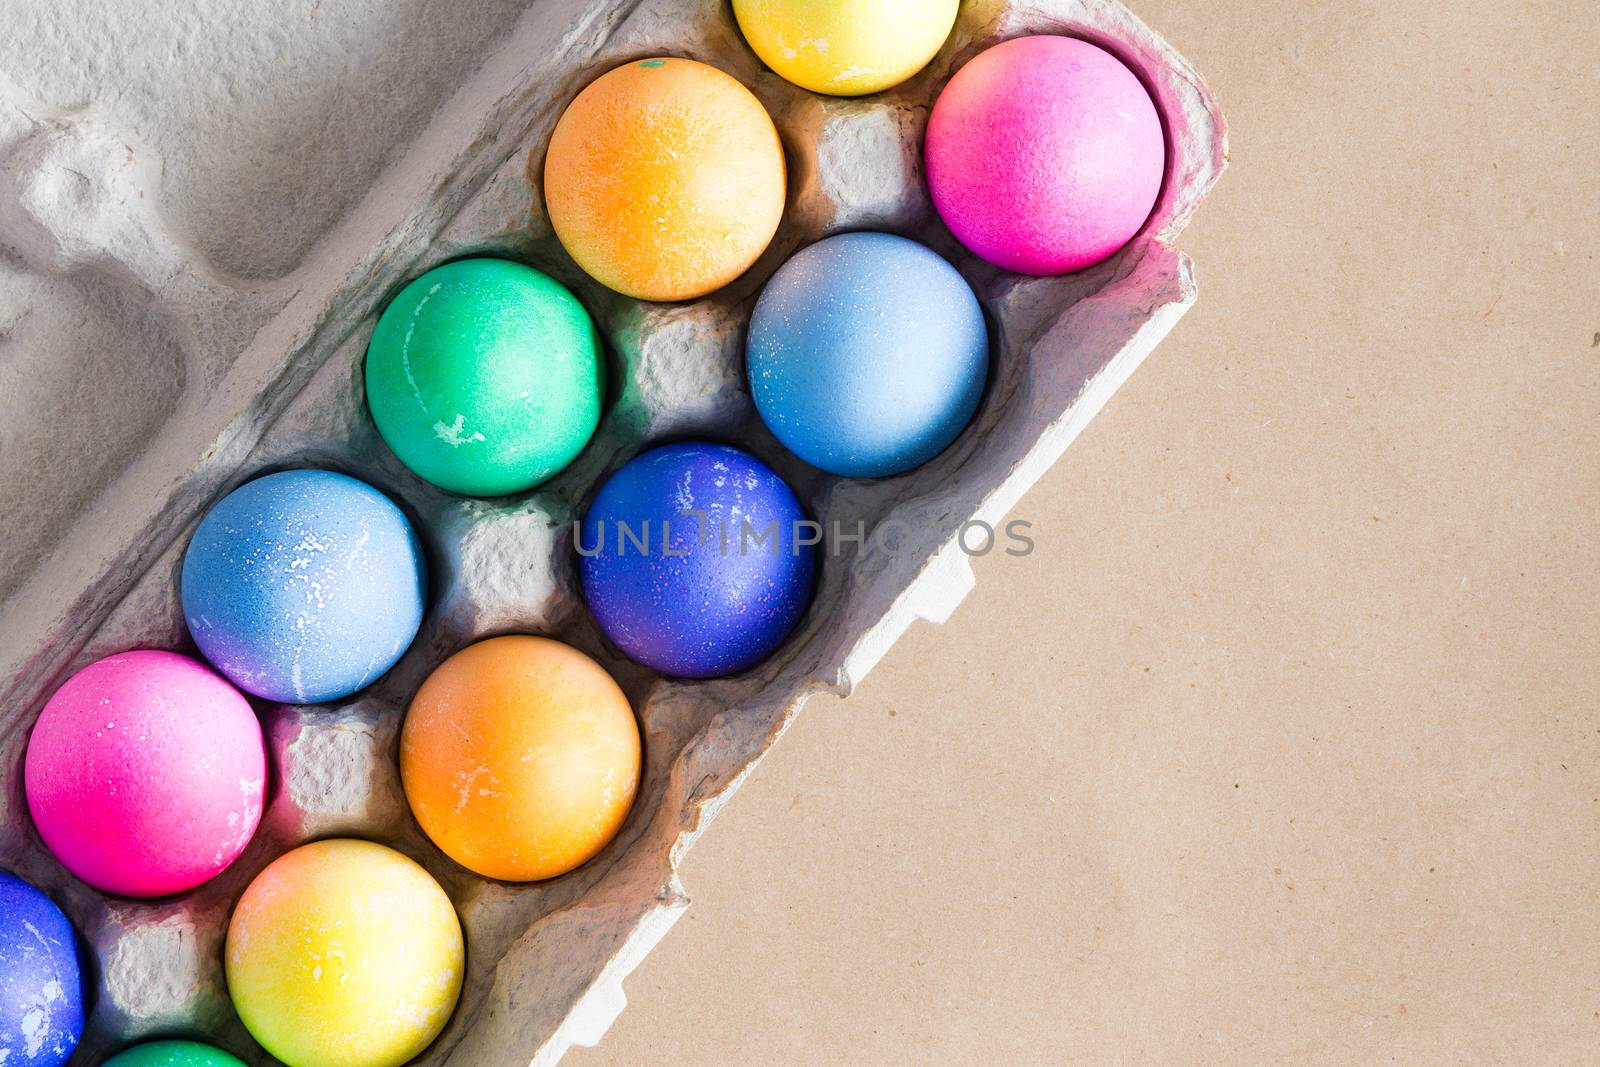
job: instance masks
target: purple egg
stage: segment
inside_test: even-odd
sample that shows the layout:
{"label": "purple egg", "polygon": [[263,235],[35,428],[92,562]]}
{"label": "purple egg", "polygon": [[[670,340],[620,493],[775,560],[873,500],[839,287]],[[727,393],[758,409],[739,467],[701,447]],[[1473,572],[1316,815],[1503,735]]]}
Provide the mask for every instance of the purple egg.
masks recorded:
{"label": "purple egg", "polygon": [[795,628],[810,599],[819,528],[809,522],[793,491],[771,468],[743,451],[723,445],[697,442],[661,446],[630,461],[603,486],[577,534],[584,595],[603,632],[631,659],[666,674],[691,678],[719,677],[747,670],[771,654]]}

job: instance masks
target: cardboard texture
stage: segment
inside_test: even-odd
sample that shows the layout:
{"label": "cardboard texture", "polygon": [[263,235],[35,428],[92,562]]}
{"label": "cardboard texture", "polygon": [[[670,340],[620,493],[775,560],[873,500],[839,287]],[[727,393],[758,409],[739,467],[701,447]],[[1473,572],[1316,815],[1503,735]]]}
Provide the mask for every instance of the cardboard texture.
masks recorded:
{"label": "cardboard texture", "polygon": [[1036,554],[978,561],[978,589],[945,627],[914,627],[849,701],[818,700],[762,765],[681,870],[694,906],[626,984],[631,1005],[598,1049],[572,1051],[566,1064],[1286,1063],[1341,1064],[1593,1063],[1600,1052],[1600,537],[1600,64],[1600,8],[1583,0],[1520,4],[1139,0],[1134,10],[1203,71],[1229,117],[1233,165],[1183,239],[1200,273],[1201,302],[1013,514],[1035,523]]}
{"label": "cardboard texture", "polygon": [[[722,0],[543,0],[528,11],[347,217],[290,273],[261,284],[222,272],[191,249],[172,219],[195,205],[163,195],[164,145],[182,141],[183,114],[208,107],[218,87],[175,79],[173,93],[189,100],[150,118],[148,87],[91,108],[22,100],[26,86],[0,92],[0,242],[34,301],[12,309],[17,388],[0,393],[7,480],[39,489],[39,496],[7,495],[12,527],[36,541],[53,514],[68,524],[0,613],[0,864],[57,896],[96,959],[94,1007],[76,1059],[92,1063],[140,1039],[181,1034],[206,1037],[255,1064],[268,1062],[228,1006],[220,943],[237,895],[269,860],[312,835],[366,836],[416,857],[452,895],[470,951],[460,1004],[419,1064],[553,1064],[571,1043],[594,1044],[623,1004],[621,982],[686,905],[675,867],[811,694],[847,694],[916,618],[945,620],[974,584],[957,532],[967,517],[996,523],[1063,451],[1195,299],[1189,262],[1171,243],[1224,165],[1221,119],[1197,74],[1114,0],[973,0],[937,58],[916,79],[866,101],[823,101],[760,70]],[[265,830],[225,873],[192,892],[159,902],[114,900],[71,879],[32,832],[21,793],[22,749],[36,708],[65,674],[109,652],[145,646],[189,650],[176,582],[190,526],[222,490],[264,470],[324,465],[367,480],[409,511],[430,553],[435,594],[422,631],[398,664],[357,697],[317,707],[263,707],[274,773]],[[994,366],[983,408],[961,441],[904,478],[839,483],[781,453],[754,414],[741,370],[744,316],[768,273],[790,252],[829,231],[889,225],[929,241],[966,269],[995,326]],[[621,61],[687,50],[754,85],[789,145],[796,196],[759,267],[703,302],[639,307],[582,276],[551,235],[535,180],[550,127],[580,84]],[[432,667],[470,641],[505,631],[549,633],[594,655],[618,677],[639,715],[646,762],[633,812],[601,856],[562,877],[524,887],[488,882],[455,865],[422,836],[397,789],[393,745],[400,712]],[[743,675],[701,685],[655,678],[600,639],[578,595],[566,528],[607,472],[648,443],[682,435],[734,442],[771,460],[823,526],[902,530],[829,555],[803,622],[779,652]],[[1106,41],[1139,73],[1166,120],[1170,174],[1144,232],[1102,265],[1067,278],[1017,278],[972,261],[934,220],[915,165],[921,118],[952,67],[991,42],[1024,33],[1072,33]],[[462,254],[506,255],[540,266],[575,289],[607,342],[619,395],[583,456],[535,494],[464,501],[420,482],[378,441],[360,384],[369,324],[387,295],[427,268]],[[192,51],[227,95],[326,36],[316,4],[302,17],[280,12],[278,44],[262,52],[237,11],[204,23],[208,47]],[[76,512],[51,490],[88,469],[41,481],[21,442],[55,461],[54,441],[89,442],[95,430],[141,417],[137,448],[110,465],[93,509]],[[138,310],[153,333],[112,347],[86,342],[65,360],[60,291],[73,284]],[[67,38],[32,30],[22,50],[70,55],[107,28],[39,8]],[[188,21],[166,8],[111,45],[117,53],[164,48]],[[402,49],[413,39],[370,9],[342,11]],[[155,413],[104,383],[132,375],[166,401]],[[183,369],[141,361],[158,333],[176,344]],[[110,402],[98,409],[80,401],[86,388]],[[48,436],[26,432],[42,416]]]}

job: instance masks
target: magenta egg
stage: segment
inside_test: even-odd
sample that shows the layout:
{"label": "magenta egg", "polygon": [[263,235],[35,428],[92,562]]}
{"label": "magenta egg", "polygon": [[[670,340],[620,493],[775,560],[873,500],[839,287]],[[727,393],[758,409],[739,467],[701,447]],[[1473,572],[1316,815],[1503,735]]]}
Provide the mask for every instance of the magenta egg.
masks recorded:
{"label": "magenta egg", "polygon": [[26,752],[24,777],[27,802],[42,839],[64,866],[86,883],[111,893],[136,897],[163,896],[191,889],[220,873],[243,851],[260,823],[268,768],[260,725],[250,704],[232,685],[196,660],[165,651],[132,651],[97,660],[70,678],[47,702],[31,734]]}
{"label": "magenta egg", "polygon": [[1160,192],[1165,170],[1165,139],[1158,111],[1140,80],[1116,57],[1089,42],[1057,35],[1016,38],[984,51],[959,70],[941,93],[930,118],[926,140],[926,173],[935,206],[953,235],[978,256],[1005,269],[1031,275],[1056,275],[1084,269],[1113,255],[1136,234],[1148,218]]}

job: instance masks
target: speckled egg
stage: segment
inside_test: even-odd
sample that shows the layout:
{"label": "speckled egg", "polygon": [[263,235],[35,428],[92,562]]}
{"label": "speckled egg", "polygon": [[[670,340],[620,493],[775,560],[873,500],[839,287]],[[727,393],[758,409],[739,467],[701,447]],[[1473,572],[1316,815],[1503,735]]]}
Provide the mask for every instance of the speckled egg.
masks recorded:
{"label": "speckled egg", "polygon": [[216,876],[234,861],[250,841],[262,813],[268,768],[261,728],[250,704],[235,688],[204,665],[182,655],[160,651],[132,651],[97,660],[70,678],[47,702],[30,736],[25,761],[25,788],[29,810],[45,844],[72,873],[96,888],[125,896],[152,897],[184,892]]}
{"label": "speckled egg", "polygon": [[74,932],[66,916],[42,891],[7,873],[0,872],[0,1063],[9,1067],[60,1067],[69,1061],[82,1035],[85,1014],[80,966]]}
{"label": "speckled egg", "polygon": [[381,315],[370,342],[365,367],[366,398],[379,432],[398,457],[421,478],[450,491],[477,497],[522,492],[548,480],[568,465],[590,440],[600,420],[605,365],[594,323],[573,294],[539,270],[506,260],[479,258],[451,262],[427,272],[404,288]]}
{"label": "speckled egg", "polygon": [[930,249],[901,237],[880,233],[849,233],[825,239],[795,254],[769,281],[753,313],[747,346],[747,371],[752,394],[762,418],[780,442],[805,461],[832,473],[855,478],[885,477],[915,468],[947,448],[969,423],[983,394],[988,370],[988,340],[984,316],[975,295],[957,270]]}
{"label": "speckled egg", "polygon": [[121,1052],[105,1062],[104,1067],[246,1067],[243,1061],[228,1053],[210,1046],[184,1040],[161,1040],[140,1045]]}
{"label": "speckled egg", "polygon": [[409,706],[403,729],[400,762],[406,796],[424,831],[448,855],[479,875],[509,881],[530,881],[562,875],[592,858],[618,831],[632,806],[640,774],[641,747],[638,727],[626,696],[602,667],[580,651],[553,640],[530,636],[504,636],[476,643],[451,656],[432,673]]}
{"label": "speckled egg", "polygon": [[764,63],[786,80],[814,92],[845,96],[875,93],[900,84],[919,72],[938,52],[954,27],[959,0],[733,0],[734,14],[747,41]]}
{"label": "speckled egg", "polygon": [[811,597],[815,545],[821,538],[788,485],[766,464],[739,449],[719,444],[688,442],[661,446],[630,461],[605,484],[590,507],[577,538],[584,595],[602,631],[630,658],[665,674],[691,678],[721,677],[748,669],[770,655],[797,625]]}
{"label": "speckled egg", "polygon": [[419,1054],[446,1024],[458,999],[464,972],[464,945],[460,924],[448,895],[421,866],[395,850],[367,841],[334,838],[302,846],[273,861],[248,887],[231,917],[225,948],[226,979],[234,1006],[251,1035],[272,1055],[290,1067],[397,1067]]}
{"label": "speckled egg", "polygon": [[1149,216],[1160,191],[1165,171],[1165,136],[1155,104],[1135,74],[1113,55],[1088,42],[1058,35],[1011,39],[978,55],[957,72],[940,95],[928,123],[925,157],[929,187],[937,210],[956,237],[977,255],[1003,268],[1030,275],[1056,275],[1083,269],[1110,257],[1136,235]]}
{"label": "speckled egg", "polygon": [[236,489],[215,506],[197,527],[183,560],[180,595],[187,625],[202,654],[243,690],[269,700],[299,705],[345,698],[376,680],[400,658],[415,637],[423,617],[426,571],[420,544],[407,518],[386,496],[355,478],[324,470],[292,470],[261,477]]}
{"label": "speckled egg", "polygon": [[785,163],[776,127],[759,101],[733,77],[709,65],[681,58],[654,58],[631,62],[600,77],[574,99],[554,128],[544,165],[544,190],[550,221],[567,252],[592,277],[617,292],[648,301],[674,301],[698,298],[733,281],[753,264],[775,235],[785,204]]}

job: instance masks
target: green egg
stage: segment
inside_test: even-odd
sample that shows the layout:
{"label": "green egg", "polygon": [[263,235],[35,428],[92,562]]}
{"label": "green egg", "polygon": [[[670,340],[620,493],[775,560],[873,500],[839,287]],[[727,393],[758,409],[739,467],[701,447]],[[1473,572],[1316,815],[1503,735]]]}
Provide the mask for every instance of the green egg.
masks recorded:
{"label": "green egg", "polygon": [[576,458],[595,431],[601,415],[605,370],[595,325],[574,295],[552,278],[528,266],[499,259],[479,258],[453,262],[429,271],[406,286],[381,315],[369,344],[365,372],[368,405],[381,436],[403,463],[422,478],[449,491],[472,496],[496,496],[528,490],[554,476]]}
{"label": "green egg", "polygon": [[227,1053],[209,1046],[189,1041],[163,1040],[143,1044],[127,1050],[106,1061],[104,1067],[245,1067],[243,1061]]}

